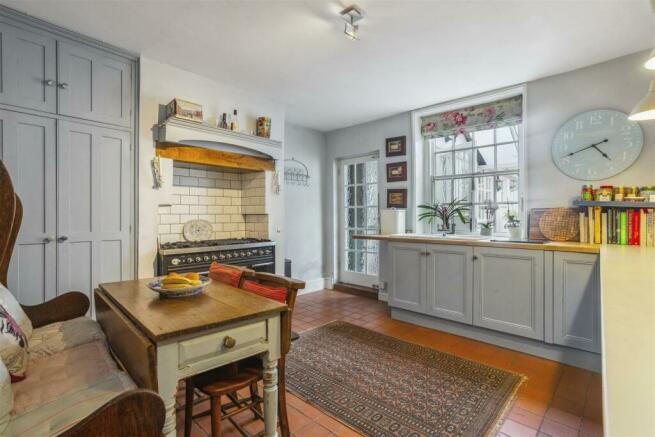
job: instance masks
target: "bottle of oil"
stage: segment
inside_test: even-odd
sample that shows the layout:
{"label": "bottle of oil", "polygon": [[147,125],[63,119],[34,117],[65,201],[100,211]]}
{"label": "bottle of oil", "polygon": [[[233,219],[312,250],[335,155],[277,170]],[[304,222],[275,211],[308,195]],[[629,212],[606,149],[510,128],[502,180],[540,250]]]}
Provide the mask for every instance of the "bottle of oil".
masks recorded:
{"label": "bottle of oil", "polygon": [[237,111],[235,108],[234,110],[230,126],[230,130],[234,131],[238,131],[239,129],[238,120]]}

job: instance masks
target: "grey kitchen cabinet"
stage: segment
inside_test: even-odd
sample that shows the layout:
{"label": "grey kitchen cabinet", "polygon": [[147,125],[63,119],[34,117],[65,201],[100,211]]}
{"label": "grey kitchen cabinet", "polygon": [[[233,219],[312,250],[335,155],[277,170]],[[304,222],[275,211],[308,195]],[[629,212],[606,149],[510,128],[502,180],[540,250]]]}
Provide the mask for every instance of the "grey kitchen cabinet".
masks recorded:
{"label": "grey kitchen cabinet", "polygon": [[554,256],[553,269],[553,339],[556,344],[562,345],[597,353],[601,353],[601,342],[599,258],[594,254],[556,252]]}
{"label": "grey kitchen cabinet", "polygon": [[80,290],[92,298],[92,292],[98,283],[125,280],[131,277],[130,243],[131,167],[130,136],[127,132],[60,120],[58,128],[58,226],[59,232],[57,245],[58,255],[58,289],[60,293],[72,290]]}
{"label": "grey kitchen cabinet", "polygon": [[389,296],[389,304],[392,306],[414,311],[423,312],[425,304],[426,276],[425,270],[426,264],[426,246],[421,244],[403,243],[391,243],[389,249],[392,273],[391,276],[391,288]]}
{"label": "grey kitchen cabinet", "polygon": [[56,121],[51,118],[35,116],[12,111],[0,110],[1,135],[0,156],[8,169],[14,185],[23,205],[23,215],[21,227],[11,261],[8,280],[8,286],[23,304],[37,304],[56,296]]}
{"label": "grey kitchen cabinet", "polygon": [[10,25],[4,22],[0,22],[0,48],[1,52],[0,61],[0,103],[54,113],[56,109],[56,40],[41,33],[31,32],[22,28]]}
{"label": "grey kitchen cabinet", "polygon": [[473,248],[468,246],[442,245],[426,245],[427,279],[427,313],[442,318],[469,324],[473,323],[473,275],[472,271],[473,265]]}
{"label": "grey kitchen cabinet", "polygon": [[474,325],[534,339],[544,340],[544,255],[542,250],[509,249],[486,247],[476,247],[474,251],[475,260],[474,265]]}
{"label": "grey kitchen cabinet", "polygon": [[106,52],[80,44],[69,42],[59,41],[57,45],[58,61],[58,112],[63,115],[113,124],[123,126],[131,126],[132,90],[132,63]]}

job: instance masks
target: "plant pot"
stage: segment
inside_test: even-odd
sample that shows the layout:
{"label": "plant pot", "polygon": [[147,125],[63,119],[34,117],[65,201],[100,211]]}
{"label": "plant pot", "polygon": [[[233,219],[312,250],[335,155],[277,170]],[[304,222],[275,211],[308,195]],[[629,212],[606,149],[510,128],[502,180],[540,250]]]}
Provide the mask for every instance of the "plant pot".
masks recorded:
{"label": "plant pot", "polygon": [[439,226],[437,229],[438,233],[449,234],[454,234],[455,232],[455,224],[453,224],[449,227],[451,228],[444,228],[443,226]]}
{"label": "plant pot", "polygon": [[521,234],[521,228],[519,227],[510,227],[509,229],[508,227],[509,235],[510,239],[515,239],[513,240],[520,239],[521,239],[522,235]]}
{"label": "plant pot", "polygon": [[492,232],[492,228],[481,228],[480,231],[480,235],[485,236],[491,236]]}

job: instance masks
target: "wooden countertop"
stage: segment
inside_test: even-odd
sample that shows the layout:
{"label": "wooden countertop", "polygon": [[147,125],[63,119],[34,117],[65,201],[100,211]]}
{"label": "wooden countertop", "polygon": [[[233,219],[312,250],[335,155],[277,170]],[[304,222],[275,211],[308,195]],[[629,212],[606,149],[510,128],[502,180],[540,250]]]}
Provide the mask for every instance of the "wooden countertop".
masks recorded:
{"label": "wooden countertop", "polygon": [[146,287],[153,279],[136,280],[99,284],[100,291],[122,310],[150,339],[156,342],[166,339],[210,329],[240,321],[262,317],[286,311],[287,305],[215,281],[208,285],[201,295],[180,299],[161,299],[158,294]]}
{"label": "wooden countertop", "polygon": [[394,242],[453,245],[466,246],[507,248],[535,250],[554,251],[586,253],[600,253],[600,245],[575,242],[565,242],[549,241],[542,244],[536,243],[524,243],[497,241],[490,241],[493,237],[482,239],[474,239],[441,237],[436,235],[418,234],[394,234],[390,235],[355,235],[353,239],[363,239]]}
{"label": "wooden countertop", "polygon": [[603,245],[600,253],[601,275],[601,290],[603,381],[603,415],[605,436],[655,436],[655,248],[627,246]]}

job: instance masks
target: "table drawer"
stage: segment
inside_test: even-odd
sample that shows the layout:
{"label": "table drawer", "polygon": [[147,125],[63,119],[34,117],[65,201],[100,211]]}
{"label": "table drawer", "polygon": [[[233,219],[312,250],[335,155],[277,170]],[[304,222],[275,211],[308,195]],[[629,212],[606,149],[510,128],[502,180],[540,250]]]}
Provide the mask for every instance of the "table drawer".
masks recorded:
{"label": "table drawer", "polygon": [[266,321],[258,321],[258,322],[226,330],[180,342],[178,349],[180,367],[203,360],[209,359],[217,356],[229,354],[254,345],[267,342],[267,330]]}

